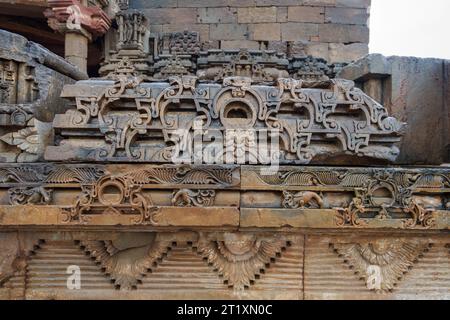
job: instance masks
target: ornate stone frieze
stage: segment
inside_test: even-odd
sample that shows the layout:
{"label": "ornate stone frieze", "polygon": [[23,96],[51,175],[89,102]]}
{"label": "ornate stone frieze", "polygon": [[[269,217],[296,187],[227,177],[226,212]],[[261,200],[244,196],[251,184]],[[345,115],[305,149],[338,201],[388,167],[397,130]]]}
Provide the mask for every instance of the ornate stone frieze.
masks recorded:
{"label": "ornate stone frieze", "polygon": [[148,74],[153,70],[151,66],[152,61],[148,51],[148,43],[149,35],[147,19],[143,13],[137,10],[129,8],[128,1],[122,1],[118,4],[120,9],[116,14],[116,19],[117,28],[113,32],[116,40],[115,44],[100,67],[99,74],[107,78],[116,79],[117,76],[124,73],[124,66],[126,66],[126,74],[141,75]]}
{"label": "ornate stone frieze", "polygon": [[[395,144],[400,138],[403,124],[388,115],[387,110],[354,86],[353,82],[342,80],[329,80],[317,88],[300,80],[281,78],[273,85],[252,85],[251,77],[226,77],[221,84],[203,84],[195,76],[172,77],[169,82],[146,82],[140,77],[133,76],[125,66],[118,68],[115,82],[104,80],[93,80],[66,87],[61,95],[70,100],[72,108],[64,114],[57,115],[53,125],[59,135],[57,146],[47,148],[46,159],[51,160],[159,162],[195,161],[193,151],[196,147],[194,135],[199,137],[202,148],[215,149],[213,163],[270,163],[269,151],[282,164],[307,164],[338,156],[352,155],[360,157],[392,161],[397,157],[399,151]],[[242,149],[242,154],[250,160],[243,160],[237,155],[236,146]],[[210,143],[212,136],[216,137],[216,142]],[[208,163],[204,158],[199,161]],[[233,143],[237,139],[241,144]]]}
{"label": "ornate stone frieze", "polygon": [[213,240],[202,234],[197,245],[197,249],[217,271],[223,278],[228,287],[241,291],[250,286],[264,271],[271,263],[275,263],[277,258],[288,245],[288,242],[284,239],[275,237],[266,239],[260,238],[255,234],[237,233],[226,233],[221,240]]}

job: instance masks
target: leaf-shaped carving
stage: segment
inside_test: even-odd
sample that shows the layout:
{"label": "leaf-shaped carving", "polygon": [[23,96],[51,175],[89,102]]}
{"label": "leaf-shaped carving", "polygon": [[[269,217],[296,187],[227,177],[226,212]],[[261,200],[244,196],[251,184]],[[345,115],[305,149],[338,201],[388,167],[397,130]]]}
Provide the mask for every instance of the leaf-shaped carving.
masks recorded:
{"label": "leaf-shaped carving", "polygon": [[228,185],[233,183],[233,169],[215,168],[194,168],[187,166],[182,166],[177,168],[151,168],[132,172],[126,175],[135,183],[140,184],[152,183],[159,184],[191,184],[195,185],[204,184],[221,184]]}
{"label": "leaf-shaped carving", "polygon": [[85,167],[75,167],[59,166],[54,169],[48,176],[46,180],[47,183],[69,183],[73,182],[86,183],[92,183],[97,181],[102,176],[106,175],[106,170],[102,167],[95,166]]}
{"label": "leaf-shaped carving", "polygon": [[379,278],[379,286],[371,289],[377,292],[382,293],[391,292],[419,259],[428,250],[431,245],[425,240],[420,240],[384,239],[366,243],[351,243],[347,244],[337,243],[331,245],[332,249],[343,259],[350,269],[354,270],[357,275],[368,284],[369,278],[371,276],[370,271],[373,266],[378,267],[380,271]]}
{"label": "leaf-shaped carving", "polygon": [[84,241],[79,244],[105,269],[105,273],[109,275],[114,281],[114,283],[122,289],[129,290],[136,286],[149,270],[153,267],[155,263],[165,255],[170,248],[170,242],[154,241],[148,245],[120,250],[114,247],[112,241]]}
{"label": "leaf-shaped carving", "polygon": [[240,291],[251,285],[261,273],[262,270],[266,269],[268,264],[272,263],[287,245],[287,242],[279,238],[267,239],[260,239],[254,234],[235,233],[231,234],[224,234],[224,241],[211,241],[203,236],[200,239],[197,247],[198,251],[217,271],[224,279],[227,283],[229,287],[233,287],[235,290]]}
{"label": "leaf-shaped carving", "polygon": [[38,154],[42,151],[42,147],[39,142],[39,137],[37,129],[33,126],[34,127],[28,127],[20,130],[16,132],[11,132],[4,135],[0,138],[1,140],[10,145],[16,146],[20,149],[31,154]]}

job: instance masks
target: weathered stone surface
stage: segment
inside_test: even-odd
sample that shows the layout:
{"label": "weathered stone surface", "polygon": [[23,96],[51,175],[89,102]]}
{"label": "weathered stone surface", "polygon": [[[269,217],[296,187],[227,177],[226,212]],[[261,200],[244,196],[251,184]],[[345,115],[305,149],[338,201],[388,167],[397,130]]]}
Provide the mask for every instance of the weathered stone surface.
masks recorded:
{"label": "weathered stone surface", "polygon": [[238,23],[272,23],[277,22],[277,7],[251,7],[249,8],[238,8]]}
{"label": "weathered stone surface", "polygon": [[244,40],[248,39],[249,30],[247,25],[223,24],[213,24],[210,28],[210,39],[215,40]]}
{"label": "weathered stone surface", "polygon": [[[219,143],[222,151],[217,160],[223,163],[231,156],[233,163],[241,163],[236,153],[227,147],[227,130],[236,130],[254,141],[255,148],[262,138],[246,136],[255,128],[277,130],[264,120],[270,114],[272,119],[282,125],[277,131],[280,135],[274,142],[284,146],[283,153],[279,158],[280,163],[322,163],[328,159],[346,154],[366,158],[392,161],[399,155],[394,143],[399,141],[403,124],[388,115],[386,109],[356,88],[352,82],[340,80],[297,80],[283,77],[284,73],[274,68],[249,74],[244,70],[253,70],[248,54],[240,52],[236,63],[247,67],[228,71],[228,67],[221,73],[220,68],[212,79],[223,79],[223,85],[197,83],[198,78],[192,76],[172,77],[169,83],[141,83],[131,76],[127,81],[115,82],[107,80],[81,82],[73,86],[66,86],[62,96],[71,100],[72,109],[64,114],[57,115],[53,124],[61,138],[59,144],[46,148],[46,159],[53,161],[77,160],[92,161],[173,162],[185,153],[190,162],[195,156],[187,151],[193,146],[193,141],[173,146],[173,141],[180,141],[181,137],[173,136],[173,130],[187,130],[182,136],[193,134],[194,119],[200,115],[196,106],[201,102],[211,105],[210,111],[205,113],[208,125],[201,130],[215,130],[224,138]],[[304,118],[296,112],[296,100],[309,111],[307,121],[300,127],[297,122]],[[183,115],[178,115],[165,106],[172,105],[178,108],[181,97],[185,103]],[[116,107],[112,113],[109,106],[129,99],[131,103],[125,109]],[[334,116],[339,105],[340,112],[351,114],[353,121]],[[252,86],[252,76],[255,81],[273,82],[271,86],[264,85]],[[230,110],[241,110],[243,115],[229,116]],[[127,88],[126,97],[115,96],[114,91],[123,92]],[[151,136],[152,131],[162,134],[155,145],[156,137]],[[256,163],[264,163],[261,157],[250,156]],[[198,74],[207,79],[213,70]],[[289,142],[281,142],[280,136],[290,137]],[[208,94],[201,98],[196,94],[197,90]],[[138,111],[143,107],[148,110],[145,114]],[[242,104],[232,103],[237,97]],[[265,108],[266,103],[276,108]],[[360,112],[354,112],[356,104]],[[283,105],[284,112],[277,111]],[[166,92],[175,92],[168,96]],[[82,94],[84,99],[77,99]],[[201,148],[208,148],[208,143]]]}
{"label": "weathered stone surface", "polygon": [[87,77],[84,73],[58,56],[37,44],[28,41],[23,37],[0,29],[0,71],[1,75],[0,100],[0,162],[29,162],[41,159],[46,145],[53,142],[53,132],[51,124],[56,113],[66,112],[66,102],[58,97],[64,85],[75,81],[71,78],[82,79]]}
{"label": "weathered stone surface", "polygon": [[[446,104],[445,88],[448,88],[448,79],[444,73],[446,61],[437,59],[425,59],[402,57],[384,57],[380,55],[369,55],[368,57],[346,67],[338,76],[355,80],[368,90],[379,93],[377,98],[385,105],[400,119],[409,122],[401,148],[400,156],[397,160],[399,164],[441,164],[448,159],[448,137],[445,133],[446,123],[448,118],[441,116]],[[372,79],[377,83],[374,88]]]}
{"label": "weathered stone surface", "polygon": [[228,8],[202,8],[198,10],[198,23],[238,23],[238,11],[236,8],[232,8],[226,7]]}
{"label": "weathered stone surface", "polygon": [[236,40],[225,40],[220,42],[221,46],[220,47],[224,50],[232,50],[238,48],[246,49],[257,50],[261,49],[261,45],[259,41],[243,40],[240,41]]}
{"label": "weathered stone surface", "polygon": [[[433,165],[450,159],[449,61],[372,56],[344,68],[342,63],[367,53],[364,16],[370,0],[235,0],[131,1],[121,1],[104,10],[117,18],[105,41],[105,61],[100,72],[102,77],[65,86],[63,94],[70,104],[53,106],[58,97],[45,98],[45,105],[28,106],[41,98],[37,68],[52,71],[42,75],[61,82],[59,75],[77,71],[68,64],[41,52],[20,37],[13,37],[5,43],[21,49],[4,59],[0,42],[0,178],[0,299],[268,299],[445,299],[449,297],[450,243],[448,235],[450,207],[450,166],[401,167],[385,165],[398,157],[400,137],[404,132],[403,119],[413,122],[414,128],[407,128],[408,144],[400,145],[407,158],[420,150]],[[69,290],[68,273],[75,265],[81,268],[81,289]],[[47,162],[36,157],[33,164],[1,163],[22,161],[27,153],[41,154],[46,150]],[[84,55],[87,47],[68,42],[75,59]],[[144,11],[159,12],[148,31]],[[108,0],[92,0],[88,5],[105,6]],[[356,82],[335,78],[338,71]],[[44,122],[42,118],[56,113],[54,122]],[[404,164],[419,163],[401,157]],[[401,120],[388,116],[392,110]],[[310,163],[330,166],[305,166]],[[202,134],[209,135],[199,144]]]}
{"label": "weathered stone surface", "polygon": [[343,24],[358,25],[367,25],[368,20],[369,16],[368,11],[364,9],[344,8],[325,8],[325,21],[331,23]]}
{"label": "weathered stone surface", "polygon": [[365,26],[334,24],[324,24],[322,25],[318,25],[318,30],[319,38],[321,42],[339,43],[350,43],[354,42],[369,43],[369,29]]}
{"label": "weathered stone surface", "polygon": [[[307,1],[289,0],[247,0],[243,1],[231,0],[188,0],[176,2],[170,1],[166,3],[159,1],[149,4],[143,1],[132,1],[131,6],[147,13],[153,32],[179,32],[185,30],[196,31],[200,33],[200,42],[216,41],[210,48],[219,49],[237,49],[241,48],[262,49],[269,49],[278,48],[291,57],[287,43],[280,45],[280,42],[305,42],[305,46],[311,41],[311,52],[319,52],[320,57],[329,59],[330,55],[323,50],[324,44],[332,43],[339,45],[345,45],[356,43],[368,44],[368,34],[366,26],[370,1],[366,0],[311,0]],[[363,56],[359,54],[365,50],[350,51],[341,46],[341,50],[335,50],[332,58],[341,59],[339,63],[352,61]],[[232,48],[230,44],[243,41],[246,45]],[[247,41],[257,41],[261,43],[257,45]],[[224,41],[224,47],[220,47],[220,41]]]}
{"label": "weathered stone surface", "polygon": [[281,40],[281,25],[277,23],[259,23],[261,24],[256,24],[251,26],[250,29],[251,38],[254,40],[264,40],[277,41]]}
{"label": "weathered stone surface", "polygon": [[293,22],[297,22],[318,23],[324,23],[324,11],[325,11],[323,7],[298,6],[288,7],[288,21]]}
{"label": "weathered stone surface", "polygon": [[368,54],[369,50],[368,45],[364,43],[354,43],[346,45],[345,44],[341,44],[329,43],[329,54],[327,60],[331,63],[338,63],[347,62],[349,63],[356,60],[360,57],[363,57]]}
{"label": "weathered stone surface", "polygon": [[281,36],[283,41],[310,41],[312,37],[315,37],[319,35],[319,24],[299,23],[289,23],[283,24],[281,26]]}
{"label": "weathered stone surface", "polygon": [[157,8],[153,9],[146,9],[142,11],[147,17],[149,21],[153,24],[172,24],[175,20],[177,24],[192,24],[197,23],[197,10],[193,8]]}

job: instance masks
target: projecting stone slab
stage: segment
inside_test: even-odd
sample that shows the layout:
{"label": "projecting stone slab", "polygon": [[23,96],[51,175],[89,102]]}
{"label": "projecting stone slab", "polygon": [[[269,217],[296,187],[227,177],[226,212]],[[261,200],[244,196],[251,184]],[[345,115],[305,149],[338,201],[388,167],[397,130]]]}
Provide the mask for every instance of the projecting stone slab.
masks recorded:
{"label": "projecting stone slab", "polygon": [[37,44],[29,41],[18,35],[0,29],[0,162],[29,162],[41,160],[46,145],[53,142],[51,123],[56,113],[62,113],[66,111],[66,102],[59,97],[64,84],[71,83],[75,80],[86,79],[87,75],[83,73],[60,57]]}

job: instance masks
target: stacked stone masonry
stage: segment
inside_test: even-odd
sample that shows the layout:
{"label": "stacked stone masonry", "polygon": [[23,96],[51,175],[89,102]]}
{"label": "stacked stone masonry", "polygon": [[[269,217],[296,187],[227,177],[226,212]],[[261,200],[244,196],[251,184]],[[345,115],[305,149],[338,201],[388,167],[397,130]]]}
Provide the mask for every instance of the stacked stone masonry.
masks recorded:
{"label": "stacked stone masonry", "polygon": [[340,62],[349,62],[368,54],[369,32],[368,25],[370,5],[370,0],[214,0],[187,0],[151,1],[133,0],[131,6],[143,11],[151,23],[150,30],[154,33],[160,33],[187,30],[199,32],[202,41],[208,42],[211,48],[230,49],[242,48],[255,49],[271,49],[288,52],[292,54],[305,54],[325,59],[331,63]]}

